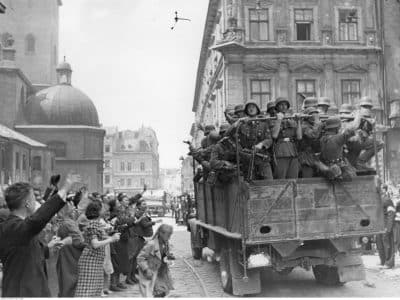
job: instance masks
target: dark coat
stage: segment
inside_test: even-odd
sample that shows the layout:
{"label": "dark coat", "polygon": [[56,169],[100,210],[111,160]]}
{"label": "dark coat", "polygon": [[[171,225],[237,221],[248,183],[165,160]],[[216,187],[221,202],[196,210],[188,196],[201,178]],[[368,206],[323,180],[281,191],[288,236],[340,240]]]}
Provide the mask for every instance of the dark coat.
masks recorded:
{"label": "dark coat", "polygon": [[3,264],[2,297],[50,297],[50,292],[48,286],[48,279],[45,260],[48,256],[48,248],[39,239],[38,235],[54,215],[64,206],[65,202],[56,194],[48,201],[44,204],[31,216],[24,220],[14,215],[10,215],[4,222],[0,223],[0,258]]}

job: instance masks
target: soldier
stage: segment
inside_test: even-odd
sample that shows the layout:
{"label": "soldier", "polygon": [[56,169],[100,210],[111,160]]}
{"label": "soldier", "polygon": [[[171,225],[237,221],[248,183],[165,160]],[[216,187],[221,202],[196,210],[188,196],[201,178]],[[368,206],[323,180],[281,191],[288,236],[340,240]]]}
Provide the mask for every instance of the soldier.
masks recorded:
{"label": "soldier", "polygon": [[328,111],[331,105],[331,102],[329,98],[325,97],[320,97],[318,100],[317,107],[320,112],[320,115],[328,115]]}
{"label": "soldier", "polygon": [[382,197],[383,203],[385,233],[376,236],[376,243],[380,259],[380,264],[389,268],[393,268],[395,263],[395,255],[396,249],[395,251],[393,228],[394,222],[396,210],[395,210],[393,202],[390,197]]}
{"label": "soldier", "polygon": [[275,101],[271,101],[267,103],[267,108],[266,113],[267,111],[267,116],[272,117],[276,117],[276,108]]}
{"label": "soldier", "polygon": [[252,101],[250,101],[246,104],[244,112],[251,118],[239,123],[237,126],[239,145],[242,149],[238,149],[243,153],[248,153],[249,160],[245,159],[246,155],[241,157],[241,164],[245,178],[249,180],[256,179],[273,179],[270,162],[268,151],[272,144],[272,140],[270,130],[267,122],[255,119],[261,112],[257,104]]}
{"label": "soldier", "polygon": [[209,136],[211,132],[217,132],[214,130],[216,130],[214,125],[206,125],[204,131],[204,137],[201,141],[201,144],[202,148],[206,149],[207,147],[211,145],[211,140],[210,142]]}
{"label": "soldier", "polygon": [[275,177],[278,179],[293,178],[298,178],[299,169],[298,158],[298,154],[296,145],[296,141],[302,139],[302,130],[299,118],[296,123],[296,121],[292,119],[284,119],[284,117],[290,117],[291,115],[287,113],[290,107],[290,102],[284,98],[278,98],[276,101],[277,119],[272,130],[272,136],[274,140],[274,155],[276,160],[275,173]]}
{"label": "soldier", "polygon": [[360,128],[356,131],[356,135],[349,139],[346,145],[348,150],[347,157],[350,163],[359,171],[374,171],[374,169],[367,167],[367,163],[371,160],[374,155],[376,155],[375,150],[378,152],[383,149],[384,145],[383,141],[375,141],[372,135],[375,124],[375,122],[368,113],[368,111],[366,110],[358,113],[361,118]]}
{"label": "soldier", "polygon": [[216,173],[216,177],[219,182],[227,183],[232,179],[235,174],[236,166],[235,167],[236,159],[236,149],[235,144],[231,137],[226,135],[227,132],[230,127],[228,124],[222,124],[220,128],[220,134],[221,138],[211,150],[210,165],[211,169]]}
{"label": "soldier", "polygon": [[372,112],[373,106],[373,102],[371,98],[367,96],[365,96],[361,98],[359,104],[360,108],[360,112],[364,114],[370,115],[372,116],[373,114],[373,110]]}
{"label": "soldier", "polygon": [[318,104],[318,99],[314,97],[308,97],[304,99],[302,106],[302,111],[304,111],[308,108],[312,107],[317,108]]}
{"label": "soldier", "polygon": [[355,170],[354,169],[343,155],[344,147],[350,138],[355,135],[355,130],[360,126],[360,119],[358,116],[351,125],[342,132],[339,132],[341,127],[341,120],[337,117],[330,117],[326,120],[324,128],[325,132],[320,141],[321,149],[321,162],[329,167],[330,171],[323,174],[325,176],[330,180],[341,179],[350,179],[356,176]]}
{"label": "soldier", "polygon": [[236,120],[236,118],[234,114],[235,110],[233,109],[235,108],[230,105],[229,104],[225,110],[224,114],[227,122],[232,125]]}
{"label": "soldier", "polygon": [[319,111],[314,107],[308,107],[304,112],[304,114],[312,116],[309,118],[304,118],[301,125],[302,127],[302,140],[299,141],[298,151],[299,153],[299,161],[301,173],[303,178],[309,178],[313,177],[316,169],[322,169],[321,164],[322,164],[316,157],[315,153],[320,151],[316,145],[320,138],[322,133],[322,124],[319,119]]}

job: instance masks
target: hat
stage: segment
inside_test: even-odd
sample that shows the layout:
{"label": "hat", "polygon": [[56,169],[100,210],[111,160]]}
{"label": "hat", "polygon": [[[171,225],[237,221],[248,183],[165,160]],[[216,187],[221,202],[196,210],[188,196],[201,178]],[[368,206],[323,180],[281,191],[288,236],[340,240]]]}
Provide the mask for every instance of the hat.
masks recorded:
{"label": "hat", "polygon": [[230,127],[231,126],[227,123],[222,123],[219,129],[220,134],[221,133],[225,133]]}
{"label": "hat", "polygon": [[252,105],[256,106],[257,110],[258,110],[257,115],[261,113],[261,111],[258,105],[255,101],[251,100],[247,102],[245,106],[244,110],[246,113],[247,115],[247,110],[250,105]]}
{"label": "hat", "polygon": [[309,115],[313,114],[314,113],[319,113],[318,109],[314,107],[309,107],[304,110],[304,114]]}
{"label": "hat", "polygon": [[330,107],[331,106],[331,102],[329,98],[327,97],[320,97],[318,100],[317,106],[320,106],[325,105]]}
{"label": "hat", "polygon": [[265,111],[269,112],[269,110],[276,107],[275,101],[269,101],[267,104],[267,110]]}
{"label": "hat", "polygon": [[287,103],[289,109],[290,105],[290,103],[286,98],[280,97],[278,98],[277,98],[275,102],[275,106],[278,107],[279,104],[282,103]]}
{"label": "hat", "polygon": [[339,113],[342,114],[351,114],[353,111],[353,106],[351,104],[345,103],[346,104],[342,104],[340,107]]}
{"label": "hat", "polygon": [[330,117],[326,120],[325,125],[325,129],[331,129],[340,128],[341,126],[341,122],[340,118],[336,117]]}
{"label": "hat", "polygon": [[211,141],[218,141],[220,139],[220,135],[215,131],[211,131],[209,135],[210,142]]}
{"label": "hat", "polygon": [[305,98],[303,102],[302,109],[305,110],[310,107],[317,107],[318,103],[318,99],[314,97],[309,97]]}
{"label": "hat", "polygon": [[236,114],[240,112],[244,112],[245,109],[243,104],[238,104],[240,105],[236,105],[234,108],[234,113]]}
{"label": "hat", "polygon": [[207,134],[214,130],[215,130],[215,126],[213,125],[206,125],[205,128],[204,133]]}
{"label": "hat", "polygon": [[367,96],[365,96],[361,98],[359,104],[359,106],[368,106],[372,108],[373,106],[373,102],[371,98]]}

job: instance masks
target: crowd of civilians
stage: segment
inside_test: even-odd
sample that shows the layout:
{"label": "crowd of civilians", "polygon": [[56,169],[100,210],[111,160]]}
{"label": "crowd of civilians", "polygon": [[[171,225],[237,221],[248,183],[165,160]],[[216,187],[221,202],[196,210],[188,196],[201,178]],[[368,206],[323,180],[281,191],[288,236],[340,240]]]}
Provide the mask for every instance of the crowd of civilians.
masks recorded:
{"label": "crowd of civilians", "polygon": [[[142,199],[142,193],[130,197],[123,193],[102,195],[98,193],[89,194],[83,187],[74,193],[69,192],[80,183],[80,175],[69,174],[63,186],[59,189],[60,176],[53,176],[49,186],[43,196],[28,183],[17,183],[10,186],[4,191],[5,204],[0,209],[0,260],[3,270],[2,289],[2,297],[100,297],[115,292],[118,298],[118,292],[126,290],[128,285],[138,284],[142,297],[165,297],[173,287],[168,266],[170,260],[175,259],[169,250],[169,240],[172,234],[172,227],[165,224],[159,225],[157,232],[153,235],[153,227],[155,223],[147,213],[146,202]],[[54,278],[48,274],[57,274],[58,295],[51,295],[49,286]]]}

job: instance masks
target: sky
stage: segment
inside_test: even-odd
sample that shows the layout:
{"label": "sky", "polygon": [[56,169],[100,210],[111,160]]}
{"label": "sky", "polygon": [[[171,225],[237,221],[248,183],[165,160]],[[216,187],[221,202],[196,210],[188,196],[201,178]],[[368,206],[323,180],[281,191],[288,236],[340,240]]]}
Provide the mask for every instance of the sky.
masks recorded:
{"label": "sky", "polygon": [[[156,131],[159,142],[160,168],[180,168],[179,157],[188,153],[187,145],[181,142],[188,139],[191,125],[195,119],[192,109],[197,69],[204,26],[208,4],[208,0],[64,0],[60,10],[60,42],[59,51],[60,61],[64,55],[73,68],[72,84],[86,93],[96,105],[102,126],[116,126],[121,130],[129,129],[134,130],[142,126],[150,126]],[[175,29],[171,30],[175,10],[182,17],[191,19],[191,22],[179,21]]]}

